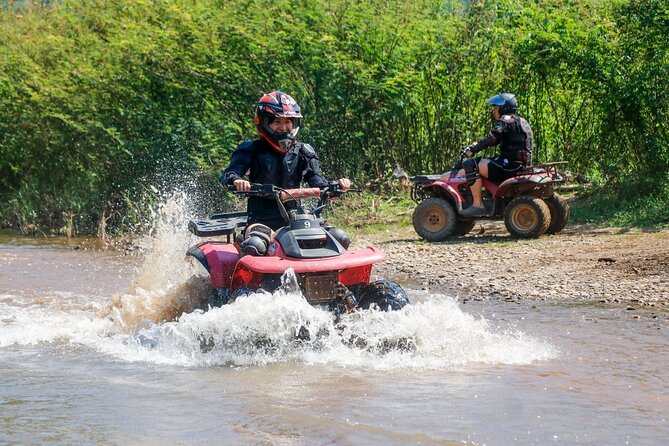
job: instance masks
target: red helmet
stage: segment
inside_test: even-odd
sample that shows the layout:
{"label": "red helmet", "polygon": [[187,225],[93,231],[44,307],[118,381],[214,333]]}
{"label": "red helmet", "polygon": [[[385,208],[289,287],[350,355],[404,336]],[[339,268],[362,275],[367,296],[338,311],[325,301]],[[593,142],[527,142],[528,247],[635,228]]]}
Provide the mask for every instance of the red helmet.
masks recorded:
{"label": "red helmet", "polygon": [[[300,127],[300,123],[302,116],[299,106],[293,98],[287,94],[279,91],[273,91],[264,95],[259,99],[255,115],[255,123],[258,134],[263,138],[275,149],[284,154],[288,152],[292,146]],[[276,118],[289,118],[293,123],[293,130],[289,133],[274,133],[268,125]]]}

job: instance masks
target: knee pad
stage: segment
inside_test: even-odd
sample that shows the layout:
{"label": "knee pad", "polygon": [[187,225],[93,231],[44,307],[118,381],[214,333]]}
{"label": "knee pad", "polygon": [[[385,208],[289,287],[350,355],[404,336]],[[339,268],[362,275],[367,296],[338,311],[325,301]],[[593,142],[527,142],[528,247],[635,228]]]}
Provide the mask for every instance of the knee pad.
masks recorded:
{"label": "knee pad", "polygon": [[343,230],[335,227],[331,227],[326,229],[346,251],[350,245],[350,238],[347,233]]}
{"label": "knee pad", "polygon": [[240,249],[243,255],[261,256],[266,254],[269,243],[273,234],[272,230],[268,226],[261,224],[252,224],[247,227],[245,231],[245,238],[240,245]]}
{"label": "knee pad", "polygon": [[270,239],[265,234],[259,233],[253,233],[241,243],[240,248],[243,255],[261,256],[266,254]]}
{"label": "knee pad", "polygon": [[478,164],[475,159],[471,158],[473,159],[468,159],[463,162],[463,166],[467,180],[468,185],[471,186],[474,184],[479,177],[478,172]]}
{"label": "knee pad", "polygon": [[244,232],[244,238],[250,237],[252,233],[261,233],[267,235],[267,237],[272,238],[273,234],[272,229],[268,226],[261,223],[253,223],[246,228]]}

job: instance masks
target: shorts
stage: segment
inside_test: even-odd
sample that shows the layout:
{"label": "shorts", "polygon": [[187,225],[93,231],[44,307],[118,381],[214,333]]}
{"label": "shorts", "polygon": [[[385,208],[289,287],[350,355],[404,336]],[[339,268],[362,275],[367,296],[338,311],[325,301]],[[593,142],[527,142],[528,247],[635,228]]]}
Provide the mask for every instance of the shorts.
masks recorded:
{"label": "shorts", "polygon": [[516,161],[512,161],[507,157],[501,156],[486,158],[489,160],[488,169],[488,179],[495,184],[500,184],[504,181],[517,175],[524,168],[523,164]]}

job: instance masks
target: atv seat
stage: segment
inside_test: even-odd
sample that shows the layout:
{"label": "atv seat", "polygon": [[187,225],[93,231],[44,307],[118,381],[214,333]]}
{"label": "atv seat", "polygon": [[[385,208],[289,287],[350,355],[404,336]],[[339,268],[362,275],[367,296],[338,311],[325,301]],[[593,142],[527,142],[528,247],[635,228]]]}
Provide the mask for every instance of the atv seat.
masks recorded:
{"label": "atv seat", "polygon": [[189,231],[195,235],[201,237],[210,237],[223,235],[227,235],[229,239],[235,232],[238,229],[244,228],[247,224],[247,220],[248,216],[247,212],[234,212],[230,213],[219,213],[212,215],[208,220],[191,220],[188,225]]}

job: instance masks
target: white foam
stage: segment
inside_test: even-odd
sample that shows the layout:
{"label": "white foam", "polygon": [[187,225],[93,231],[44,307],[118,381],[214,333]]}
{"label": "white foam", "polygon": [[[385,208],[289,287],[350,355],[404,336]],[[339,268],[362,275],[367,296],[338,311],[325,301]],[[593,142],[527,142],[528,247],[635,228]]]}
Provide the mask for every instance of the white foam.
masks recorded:
{"label": "white foam", "polygon": [[[325,310],[312,307],[300,295],[277,292],[256,294],[241,298],[231,304],[205,312],[199,311],[183,315],[176,321],[152,325],[132,335],[117,336],[98,346],[100,350],[125,360],[189,366],[234,365],[242,366],[291,361],[382,369],[408,368],[439,369],[470,364],[526,364],[555,357],[557,350],[547,343],[513,330],[495,331],[483,318],[476,318],[463,312],[454,300],[436,295],[432,300],[408,306],[397,312],[363,311],[345,316],[335,325],[333,315]],[[301,327],[309,332],[309,339],[298,339]]]}
{"label": "white foam", "polygon": [[11,345],[32,345],[62,341],[80,343],[87,343],[88,339],[97,338],[112,328],[111,321],[101,318],[95,312],[80,310],[63,311],[39,305],[16,306],[5,301],[0,303],[0,347]]}
{"label": "white foam", "polygon": [[[477,318],[462,311],[453,299],[438,295],[395,312],[365,311],[343,316],[337,325],[329,311],[311,306],[298,294],[278,291],[273,294],[262,293],[241,297],[234,303],[205,311],[197,310],[183,315],[174,321],[160,323],[146,322],[144,328],[132,333],[120,332],[111,319],[92,312],[80,311],[54,311],[38,305],[19,307],[0,301],[0,347],[13,344],[26,345],[48,342],[67,342],[86,345],[96,350],[130,362],[140,361],[185,366],[233,365],[242,366],[291,361],[385,369],[404,368],[439,369],[470,364],[526,364],[555,357],[558,351],[548,343],[511,329],[497,330],[482,318]],[[298,339],[301,328],[309,333],[308,339]]]}

